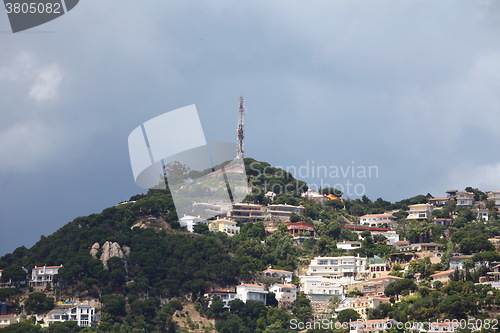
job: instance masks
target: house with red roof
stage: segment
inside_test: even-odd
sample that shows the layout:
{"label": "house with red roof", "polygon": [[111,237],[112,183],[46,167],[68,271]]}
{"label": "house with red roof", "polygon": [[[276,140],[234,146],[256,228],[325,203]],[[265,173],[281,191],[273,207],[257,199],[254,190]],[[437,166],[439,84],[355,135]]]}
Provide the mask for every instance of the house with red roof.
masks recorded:
{"label": "house with red roof", "polygon": [[35,266],[32,270],[32,274],[30,282],[30,286],[37,287],[46,287],[48,283],[53,284],[53,277],[58,274],[59,269],[63,267],[62,265],[58,266],[47,266],[39,267]]}

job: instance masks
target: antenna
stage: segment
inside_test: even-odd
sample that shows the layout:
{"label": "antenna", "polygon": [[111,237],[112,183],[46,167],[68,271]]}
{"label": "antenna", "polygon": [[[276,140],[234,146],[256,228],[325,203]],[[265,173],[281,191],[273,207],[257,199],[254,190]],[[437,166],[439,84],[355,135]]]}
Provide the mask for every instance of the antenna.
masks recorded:
{"label": "antenna", "polygon": [[244,158],[244,110],[245,112],[244,105],[244,99],[242,94],[239,99],[240,99],[239,112],[238,122],[237,133],[237,139],[238,143],[237,152],[237,158]]}

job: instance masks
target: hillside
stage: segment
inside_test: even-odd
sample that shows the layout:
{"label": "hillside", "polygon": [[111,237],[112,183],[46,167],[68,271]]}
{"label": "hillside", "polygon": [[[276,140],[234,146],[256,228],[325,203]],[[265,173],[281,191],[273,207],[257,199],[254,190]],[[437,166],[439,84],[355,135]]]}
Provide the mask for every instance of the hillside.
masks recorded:
{"label": "hillside", "polygon": [[[253,191],[245,201],[264,204],[270,202],[265,192],[272,188],[276,195],[274,203],[304,206],[304,216],[292,215],[292,221],[302,221],[314,224],[317,237],[306,239],[299,247],[287,232],[284,223],[272,234],[267,233],[263,222],[240,223],[241,233],[231,237],[222,232],[214,233],[199,227],[192,234],[180,228],[169,190],[150,190],[147,194],[134,196],[127,202],[106,209],[99,213],[77,218],[47,237],[43,237],[31,248],[20,247],[0,258],[4,281],[10,280],[20,288],[19,292],[12,292],[15,288],[0,289],[0,300],[9,301],[15,305],[12,311],[26,310],[30,313],[38,313],[24,302],[31,290],[20,285],[26,274],[23,269],[31,270],[36,266],[63,265],[53,282],[43,293],[57,300],[85,300],[103,303],[103,316],[100,326],[86,332],[123,332],[135,329],[150,332],[188,330],[189,320],[181,316],[182,302],[199,325],[196,331],[211,330],[207,317],[220,319],[217,325],[220,332],[290,332],[288,323],[293,318],[305,321],[311,318],[310,300],[302,296],[286,308],[253,303],[241,304],[231,312],[209,309],[201,298],[206,291],[234,286],[240,283],[254,283],[259,272],[269,267],[291,271],[302,270],[312,257],[320,255],[330,256],[345,255],[346,251],[336,247],[337,242],[358,240],[358,234],[344,227],[350,221],[364,214],[392,211],[397,219],[397,233],[412,243],[437,242],[446,253],[459,252],[466,254],[481,253],[488,258],[481,261],[500,262],[500,257],[488,238],[500,235],[500,221],[495,207],[490,207],[491,212],[489,221],[478,223],[469,210],[446,205],[439,213],[442,218],[454,216],[456,223],[451,227],[406,220],[408,205],[426,203],[432,196],[421,195],[394,203],[388,202],[380,198],[373,201],[366,197],[346,201],[343,208],[334,199],[323,204],[302,198],[301,194],[307,190],[307,185],[283,170],[275,168],[264,162],[245,159],[246,170]],[[476,287],[473,283],[492,269],[486,267],[467,271],[468,276],[458,277],[456,283],[440,290],[433,290],[429,280],[421,280],[434,272],[446,269],[446,260],[434,265],[415,264],[404,272],[394,266],[394,274],[413,279],[415,274],[420,274],[419,296],[374,311],[372,318],[395,317],[399,320],[425,320],[452,314],[464,318],[471,316],[485,319],[500,306],[500,296],[497,290]],[[383,238],[368,235],[364,235],[361,248],[353,252],[362,256],[386,258],[396,250]],[[457,294],[467,300],[461,307],[452,300]],[[442,237],[445,229],[451,229],[452,238]],[[14,332],[16,324],[0,331]],[[335,189],[322,189],[326,193]],[[440,306],[441,301],[449,307]]]}

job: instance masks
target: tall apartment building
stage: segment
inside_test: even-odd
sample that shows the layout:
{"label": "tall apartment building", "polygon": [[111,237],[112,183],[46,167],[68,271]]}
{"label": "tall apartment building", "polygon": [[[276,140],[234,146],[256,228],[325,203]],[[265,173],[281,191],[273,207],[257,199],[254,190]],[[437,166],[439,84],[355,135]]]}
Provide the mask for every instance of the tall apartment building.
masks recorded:
{"label": "tall apartment building", "polygon": [[333,276],[339,278],[345,277],[356,278],[360,275],[369,273],[367,258],[363,258],[358,256],[344,256],[342,257],[315,257],[311,262],[307,271],[307,275],[316,276]]}

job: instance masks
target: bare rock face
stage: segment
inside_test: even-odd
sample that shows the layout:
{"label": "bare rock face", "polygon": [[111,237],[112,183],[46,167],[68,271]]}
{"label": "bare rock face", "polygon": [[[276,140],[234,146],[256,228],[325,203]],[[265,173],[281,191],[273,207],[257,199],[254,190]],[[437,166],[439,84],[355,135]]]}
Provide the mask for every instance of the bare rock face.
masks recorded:
{"label": "bare rock face", "polygon": [[125,246],[122,246],[122,250],[124,255],[125,255],[125,259],[128,261],[130,256],[131,250],[131,248],[127,246],[123,245]]}
{"label": "bare rock face", "polygon": [[100,247],[99,243],[96,242],[92,247],[90,251],[90,255],[94,258],[97,259],[97,255],[99,251]]}
{"label": "bare rock face", "polygon": [[127,260],[130,255],[131,249],[127,246],[122,247],[116,242],[106,241],[101,248],[99,243],[95,243],[92,247],[90,251],[90,255],[97,259],[98,252],[102,253],[99,258],[103,264],[104,269],[108,269],[107,263],[110,258],[117,257],[123,260],[125,264],[125,269],[127,266]]}

